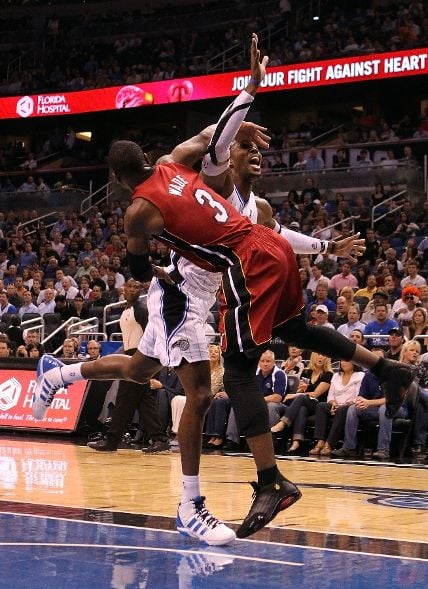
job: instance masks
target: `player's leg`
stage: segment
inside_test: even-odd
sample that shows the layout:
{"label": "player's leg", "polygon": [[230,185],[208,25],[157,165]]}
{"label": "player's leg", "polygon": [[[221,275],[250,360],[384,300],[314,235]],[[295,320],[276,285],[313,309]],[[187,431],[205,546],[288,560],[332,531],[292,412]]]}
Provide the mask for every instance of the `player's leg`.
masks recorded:
{"label": "player's leg", "polygon": [[387,416],[392,418],[401,406],[410,385],[415,375],[410,366],[377,356],[376,354],[362,346],[356,344],[348,338],[334,330],[319,326],[308,326],[303,313],[287,321],[274,329],[272,335],[284,339],[287,343],[296,345],[300,348],[318,352],[333,358],[351,361],[356,364],[369,369],[381,382],[385,394],[387,407]]}
{"label": "player's leg", "polygon": [[178,441],[180,447],[183,475],[196,476],[199,472],[199,468],[201,449],[201,443],[204,420],[212,399],[211,388],[210,365],[208,361],[202,361],[191,363],[184,363],[175,369],[183,387],[186,395],[186,403],[181,418],[178,433]]}
{"label": "player's leg", "polygon": [[33,413],[36,419],[43,419],[57,391],[62,388],[74,382],[81,380],[130,380],[141,383],[145,382],[160,370],[158,361],[148,357],[138,351],[131,357],[124,355],[111,355],[92,361],[66,365],[53,356],[45,355],[40,359],[37,369],[37,385],[34,393],[33,406]]}
{"label": "player's leg", "polygon": [[301,493],[297,487],[280,473],[277,467],[269,425],[267,406],[259,389],[256,378],[257,359],[248,358],[242,353],[229,351],[224,357],[224,386],[232,405],[240,432],[245,435],[256,465],[258,478],[257,483],[252,483],[255,492],[254,499],[249,512],[237,532],[238,537],[243,538],[251,535],[266,525],[281,511],[290,506],[300,498]]}
{"label": "player's leg", "polygon": [[205,497],[201,496],[199,473],[202,433],[205,416],[212,399],[211,389],[210,366],[209,361],[198,361],[191,363],[182,363],[176,370],[184,389],[186,396],[186,403],[181,418],[178,433],[178,440],[180,449],[183,477],[183,486],[182,499],[178,508],[177,521],[177,529],[184,534],[212,545],[226,545],[235,540],[235,532],[216,519],[207,509],[204,502]]}

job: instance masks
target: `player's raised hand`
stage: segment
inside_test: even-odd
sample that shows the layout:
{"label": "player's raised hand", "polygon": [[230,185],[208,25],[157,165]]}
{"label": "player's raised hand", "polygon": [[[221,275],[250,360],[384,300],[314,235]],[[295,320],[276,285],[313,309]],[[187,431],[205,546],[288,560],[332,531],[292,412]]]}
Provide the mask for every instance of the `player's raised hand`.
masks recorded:
{"label": "player's raised hand", "polygon": [[335,255],[340,257],[344,257],[350,260],[351,262],[356,263],[358,262],[358,257],[364,254],[366,248],[364,239],[359,239],[360,233],[358,233],[337,241],[332,242],[333,246],[331,249],[331,253]]}
{"label": "player's raised hand", "polygon": [[246,89],[250,94],[254,95],[258,87],[263,80],[265,76],[266,72],[266,67],[269,60],[269,56],[264,56],[260,61],[260,51],[258,48],[258,37],[256,33],[252,33],[251,54],[251,79]]}
{"label": "player's raised hand", "polygon": [[243,141],[245,140],[254,142],[258,147],[264,149],[268,149],[270,144],[271,137],[266,134],[267,128],[256,124],[251,122],[244,121],[241,125],[239,130],[236,136],[236,141]]}

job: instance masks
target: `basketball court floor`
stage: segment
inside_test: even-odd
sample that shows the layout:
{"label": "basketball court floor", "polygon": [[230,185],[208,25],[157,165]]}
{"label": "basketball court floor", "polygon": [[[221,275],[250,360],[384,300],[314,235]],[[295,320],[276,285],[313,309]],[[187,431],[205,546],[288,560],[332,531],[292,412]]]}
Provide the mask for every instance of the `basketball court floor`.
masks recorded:
{"label": "basketball court floor", "polygon": [[[175,531],[175,513],[181,490],[179,454],[145,456],[139,450],[126,449],[113,453],[98,453],[67,439],[3,435],[0,439],[0,589],[18,589],[32,587],[39,589],[187,589],[206,588],[225,589],[327,588],[372,589],[378,587],[424,589],[428,588],[428,467],[421,465],[401,465],[279,457],[279,464],[283,473],[299,485],[303,494],[302,499],[275,519],[272,524],[248,540],[240,540],[230,547],[209,547],[184,537]],[[251,501],[251,488],[247,483],[254,478],[253,460],[247,455],[219,455],[203,455],[201,474],[208,507],[218,517],[236,527],[247,512]]]}

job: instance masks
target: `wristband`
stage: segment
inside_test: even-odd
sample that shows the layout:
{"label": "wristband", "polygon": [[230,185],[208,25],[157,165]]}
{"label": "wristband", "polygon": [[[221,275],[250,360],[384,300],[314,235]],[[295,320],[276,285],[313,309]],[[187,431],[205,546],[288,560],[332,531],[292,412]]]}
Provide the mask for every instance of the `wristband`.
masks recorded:
{"label": "wristband", "polygon": [[127,254],[129,269],[133,278],[141,282],[145,282],[150,280],[153,276],[153,269],[149,259],[149,255],[148,253],[140,255],[138,254],[134,254],[128,251]]}

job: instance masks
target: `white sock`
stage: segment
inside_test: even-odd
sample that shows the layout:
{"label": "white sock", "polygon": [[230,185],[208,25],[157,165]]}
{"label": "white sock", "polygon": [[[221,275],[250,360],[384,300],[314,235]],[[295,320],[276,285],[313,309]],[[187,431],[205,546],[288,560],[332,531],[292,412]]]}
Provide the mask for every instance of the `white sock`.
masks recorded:
{"label": "white sock", "polygon": [[[64,384],[69,384],[77,381],[85,379],[82,375],[81,370],[82,362],[74,364],[65,365],[58,369],[60,372],[62,378],[61,379]],[[49,373],[49,379],[50,377],[50,371]]]}
{"label": "white sock", "polygon": [[200,496],[200,479],[199,475],[193,476],[182,475],[182,498],[181,503],[185,503],[190,501],[190,500]]}

